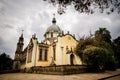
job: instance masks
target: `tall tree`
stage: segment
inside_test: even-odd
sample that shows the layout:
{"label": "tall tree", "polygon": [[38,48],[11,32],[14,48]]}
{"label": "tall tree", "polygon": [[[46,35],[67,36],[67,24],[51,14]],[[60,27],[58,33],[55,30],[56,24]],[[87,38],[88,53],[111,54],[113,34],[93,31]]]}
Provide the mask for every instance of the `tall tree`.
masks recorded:
{"label": "tall tree", "polygon": [[42,0],[44,1],[48,1],[48,2],[53,4],[54,5],[59,4],[58,9],[58,13],[61,14],[65,12],[65,9],[63,8],[65,8],[69,5],[73,5],[75,10],[81,13],[85,12],[86,13],[94,13],[95,9],[95,8],[99,9],[102,14],[106,9],[108,11],[105,13],[109,14],[115,11],[118,11],[116,12],[120,13],[120,0]]}
{"label": "tall tree", "polygon": [[99,28],[99,30],[95,31],[95,37],[101,40],[105,41],[109,43],[111,43],[111,36],[109,31],[105,28]]}

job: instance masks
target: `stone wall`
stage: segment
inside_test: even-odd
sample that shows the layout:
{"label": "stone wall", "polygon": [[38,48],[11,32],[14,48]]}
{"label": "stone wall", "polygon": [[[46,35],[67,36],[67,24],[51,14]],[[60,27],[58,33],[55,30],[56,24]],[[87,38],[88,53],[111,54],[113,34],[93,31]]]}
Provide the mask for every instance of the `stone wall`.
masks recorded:
{"label": "stone wall", "polygon": [[87,72],[87,67],[83,65],[59,65],[55,66],[51,66],[43,67],[39,66],[31,67],[28,71],[27,69],[23,71],[26,72],[36,73],[45,74],[59,74],[64,75],[73,74],[77,74]]}

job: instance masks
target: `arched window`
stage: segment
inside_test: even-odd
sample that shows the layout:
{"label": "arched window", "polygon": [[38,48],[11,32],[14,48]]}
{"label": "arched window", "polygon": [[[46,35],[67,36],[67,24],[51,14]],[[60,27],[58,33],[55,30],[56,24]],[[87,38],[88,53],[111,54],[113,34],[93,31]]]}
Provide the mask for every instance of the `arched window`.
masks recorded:
{"label": "arched window", "polygon": [[42,60],[42,49],[40,49],[39,58],[39,60]]}
{"label": "arched window", "polygon": [[53,32],[51,32],[51,38],[53,38]]}
{"label": "arched window", "polygon": [[45,55],[44,58],[46,62],[47,60],[48,50],[46,48],[45,51]]}
{"label": "arched window", "polygon": [[28,52],[28,62],[27,60],[28,63],[31,62],[32,58],[32,49],[29,49]]}
{"label": "arched window", "polygon": [[53,47],[53,59],[56,60],[56,52],[55,54],[56,50],[55,46],[53,46]]}

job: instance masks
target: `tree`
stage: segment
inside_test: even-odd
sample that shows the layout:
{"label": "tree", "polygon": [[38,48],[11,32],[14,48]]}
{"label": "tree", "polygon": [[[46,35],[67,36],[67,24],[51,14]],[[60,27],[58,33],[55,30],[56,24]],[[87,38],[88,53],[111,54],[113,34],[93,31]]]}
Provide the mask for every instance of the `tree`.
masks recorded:
{"label": "tree", "polygon": [[114,70],[115,68],[115,61],[114,52],[112,48],[111,43],[108,41],[112,41],[109,39],[111,38],[110,33],[109,31],[104,28],[100,28],[100,29],[95,31],[95,37],[91,38],[87,38],[79,41],[79,42],[76,48],[76,54],[80,56],[79,57],[83,60],[81,61],[89,66],[95,66],[97,70],[101,70],[99,69],[103,68],[111,70]]}
{"label": "tree", "polygon": [[63,14],[65,12],[65,8],[69,5],[73,5],[75,10],[81,13],[85,12],[86,13],[91,13],[91,14],[95,12],[95,8],[98,8],[102,14],[105,10],[109,10],[105,13],[109,14],[115,11],[118,11],[116,12],[120,13],[120,0],[42,0],[44,1],[48,1],[48,2],[53,4],[54,5],[59,4],[58,8],[58,12],[59,14]]}
{"label": "tree", "polygon": [[91,67],[91,66],[95,68],[95,70],[100,71],[104,70],[105,68],[106,55],[107,56],[105,53],[106,53],[106,50],[102,48],[93,46],[91,46],[87,47],[83,52],[84,56],[84,62],[88,64],[87,65]]}
{"label": "tree", "polygon": [[113,40],[113,48],[115,55],[115,57],[118,62],[118,67],[120,67],[120,36],[118,37],[117,38]]}
{"label": "tree", "polygon": [[95,33],[95,37],[100,40],[110,43],[111,43],[111,36],[109,31],[105,28],[99,28],[99,30],[96,30]]}
{"label": "tree", "polygon": [[0,70],[8,70],[12,69],[13,60],[9,57],[10,56],[5,53],[1,53],[3,54],[0,54]]}
{"label": "tree", "polygon": [[94,41],[93,38],[87,38],[89,39],[81,40],[80,40],[76,48],[76,54],[80,56],[80,59],[81,57],[83,61],[83,57],[82,53],[83,55],[83,50],[88,46],[94,43],[92,42]]}

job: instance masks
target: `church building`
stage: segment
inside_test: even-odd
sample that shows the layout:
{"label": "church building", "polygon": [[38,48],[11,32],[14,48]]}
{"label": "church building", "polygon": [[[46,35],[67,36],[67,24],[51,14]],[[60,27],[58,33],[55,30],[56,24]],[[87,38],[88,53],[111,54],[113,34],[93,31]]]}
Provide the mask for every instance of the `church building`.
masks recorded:
{"label": "church building", "polygon": [[14,59],[13,69],[21,69],[30,68],[34,66],[47,66],[64,65],[81,65],[82,63],[80,57],[75,54],[75,50],[76,46],[78,43],[78,42],[75,37],[75,36],[70,34],[69,32],[65,34],[64,33],[60,28],[57,24],[56,26],[56,19],[54,18],[53,17],[52,24],[51,26],[47,28],[46,32],[44,34],[44,40],[43,42],[39,42],[37,38],[36,39],[36,35],[33,35],[29,42],[29,43],[25,49],[23,49],[24,43],[24,36],[22,33],[21,36],[19,38],[17,45],[17,46]]}

